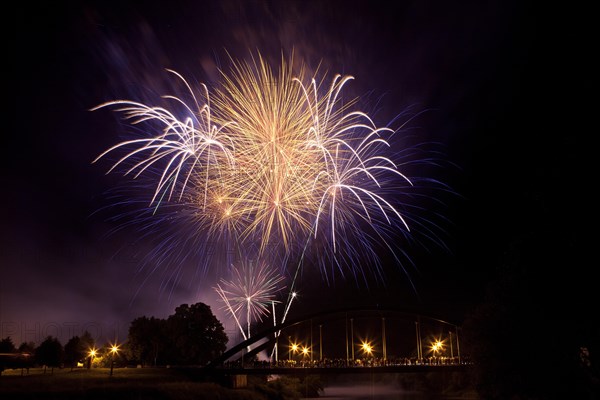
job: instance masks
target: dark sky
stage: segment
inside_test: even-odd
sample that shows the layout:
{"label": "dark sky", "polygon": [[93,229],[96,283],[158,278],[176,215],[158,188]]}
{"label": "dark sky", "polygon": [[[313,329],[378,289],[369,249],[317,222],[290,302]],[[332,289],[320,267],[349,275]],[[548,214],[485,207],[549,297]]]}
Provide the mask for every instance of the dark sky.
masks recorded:
{"label": "dark sky", "polygon": [[[122,181],[119,174],[104,175],[110,164],[91,164],[99,154],[122,139],[126,129],[113,112],[88,110],[106,100],[147,96],[167,91],[164,68],[171,68],[196,81],[211,84],[217,79],[216,67],[226,65],[226,51],[239,59],[256,50],[273,60],[294,48],[295,56],[312,67],[355,76],[350,92],[360,96],[382,126],[401,113],[413,138],[441,151],[439,167],[426,165],[421,173],[448,184],[454,194],[431,191],[439,203],[425,202],[422,216],[439,225],[439,238],[447,248],[408,246],[404,249],[416,266],[408,268],[416,291],[410,288],[407,277],[393,266],[386,266],[386,283],[367,287],[341,279],[328,286],[315,271],[304,274],[298,286],[302,294],[292,311],[300,315],[316,305],[375,304],[412,307],[458,322],[482,298],[511,244],[543,225],[549,228],[580,250],[590,182],[585,183],[584,132],[593,135],[585,121],[591,106],[582,97],[590,75],[585,53],[585,23],[579,24],[577,12],[565,12],[556,24],[530,2],[342,1],[210,1],[80,2],[17,7],[11,26],[12,51],[7,55],[13,71],[5,74],[10,90],[5,96],[11,105],[9,132],[4,129],[3,216],[0,261],[0,337],[11,336],[16,343],[41,340],[50,333],[64,340],[87,329],[99,337],[110,337],[116,331],[123,340],[130,320],[141,315],[166,317],[181,303],[207,302],[223,321],[209,278],[191,279],[166,289],[161,287],[165,271],[176,267],[164,265],[154,274],[138,273],[143,255],[151,251],[153,241],[138,240],[140,235],[130,228],[111,234],[117,226],[102,209],[111,205],[110,191]],[[547,274],[570,274],[578,268],[567,266]],[[184,271],[195,267],[183,264]]]}

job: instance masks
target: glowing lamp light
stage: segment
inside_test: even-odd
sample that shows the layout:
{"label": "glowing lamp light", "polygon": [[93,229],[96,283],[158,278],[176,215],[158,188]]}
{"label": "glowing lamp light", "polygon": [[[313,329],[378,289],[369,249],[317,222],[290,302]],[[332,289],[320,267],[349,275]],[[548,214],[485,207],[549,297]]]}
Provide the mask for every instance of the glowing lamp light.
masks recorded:
{"label": "glowing lamp light", "polygon": [[370,355],[371,354],[372,354],[373,349],[371,345],[367,342],[363,342],[362,344],[362,348],[364,352]]}

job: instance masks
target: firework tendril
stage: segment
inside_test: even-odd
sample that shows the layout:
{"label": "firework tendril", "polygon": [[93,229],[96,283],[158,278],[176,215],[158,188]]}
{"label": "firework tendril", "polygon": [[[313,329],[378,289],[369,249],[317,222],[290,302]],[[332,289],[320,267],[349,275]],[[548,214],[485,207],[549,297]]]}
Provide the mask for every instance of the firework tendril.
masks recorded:
{"label": "firework tendril", "polygon": [[[149,206],[156,209],[167,203],[193,211],[193,224],[198,235],[235,242],[241,248],[248,246],[257,249],[258,260],[274,245],[285,258],[300,257],[310,248],[326,249],[330,260],[359,253],[357,243],[368,248],[373,240],[389,248],[387,231],[400,230],[407,235],[410,222],[397,206],[392,195],[394,188],[413,185],[411,181],[387,155],[390,147],[388,139],[395,132],[387,127],[379,128],[366,113],[356,110],[357,101],[342,101],[342,89],[353,77],[337,75],[327,84],[315,76],[309,77],[304,67],[294,74],[291,62],[282,61],[276,73],[260,55],[249,62],[233,62],[230,71],[221,73],[221,84],[211,92],[202,84],[198,96],[181,74],[168,69],[186,89],[185,97],[163,96],[165,104],[173,104],[173,108],[154,106],[128,100],[108,101],[91,110],[113,107],[133,126],[152,126],[153,135],[121,142],[102,153],[94,161],[117,154],[109,173],[121,167],[125,175],[137,178],[144,174],[152,176],[155,184]],[[337,262],[338,269],[344,274],[343,262]],[[371,232],[362,234],[366,223]]]}

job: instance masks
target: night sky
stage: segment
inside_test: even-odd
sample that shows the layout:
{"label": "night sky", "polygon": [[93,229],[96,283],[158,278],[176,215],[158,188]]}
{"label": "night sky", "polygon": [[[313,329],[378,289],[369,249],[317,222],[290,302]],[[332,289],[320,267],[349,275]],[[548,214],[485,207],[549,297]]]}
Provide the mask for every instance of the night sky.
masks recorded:
{"label": "night sky", "polygon": [[[13,123],[3,130],[2,207],[4,211],[0,257],[0,337],[11,336],[17,346],[24,341],[40,342],[47,335],[58,336],[63,342],[87,329],[100,339],[116,334],[124,341],[130,320],[141,315],[167,317],[179,303],[207,302],[224,323],[227,319],[216,302],[210,278],[184,279],[175,286],[162,287],[165,265],[152,275],[141,268],[143,256],[152,251],[152,239],[145,240],[132,228],[116,229],[120,225],[110,219],[111,191],[125,180],[119,173],[107,174],[109,162],[91,164],[98,155],[127,136],[127,127],[115,112],[88,110],[102,102],[119,98],[143,100],[168,92],[166,68],[174,69],[195,82],[215,83],[218,66],[227,66],[227,53],[244,60],[255,50],[276,61],[294,48],[295,56],[314,68],[355,76],[348,93],[360,96],[378,125],[385,125],[399,115],[413,144],[422,141],[438,152],[439,165],[425,165],[420,173],[449,185],[448,193],[433,189],[421,215],[439,226],[436,232],[444,246],[409,244],[401,245],[415,265],[406,267],[412,281],[394,265],[386,265],[386,281],[367,286],[341,277],[327,284],[316,271],[306,271],[299,280],[300,298],[291,311],[298,316],[320,307],[365,304],[412,308],[458,322],[484,298],[486,287],[498,274],[511,245],[541,228],[555,237],[547,252],[551,253],[558,242],[583,261],[591,241],[584,227],[592,229],[589,191],[594,185],[584,152],[589,149],[594,125],[587,125],[592,105],[583,97],[591,83],[586,51],[586,26],[575,12],[564,12],[559,23],[528,2],[510,1],[466,2],[402,1],[390,6],[387,1],[227,1],[74,2],[61,4],[19,5],[11,20],[11,51],[4,56],[13,68],[4,74],[9,84],[4,94],[11,107],[5,117]],[[564,299],[564,308],[570,310],[574,285],[590,287],[593,260],[588,265],[540,266],[540,285]],[[186,275],[194,266],[182,265]]]}

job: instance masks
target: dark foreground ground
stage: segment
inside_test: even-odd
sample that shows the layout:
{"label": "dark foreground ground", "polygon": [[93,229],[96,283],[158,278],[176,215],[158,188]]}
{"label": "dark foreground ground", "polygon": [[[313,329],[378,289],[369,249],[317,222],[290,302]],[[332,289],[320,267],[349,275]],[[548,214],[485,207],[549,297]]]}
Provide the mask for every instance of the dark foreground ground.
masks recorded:
{"label": "dark foreground ground", "polygon": [[[23,400],[34,399],[52,400],[91,399],[116,400],[120,399],[169,400],[214,400],[268,400],[273,399],[288,400],[319,396],[318,389],[323,387],[323,382],[317,380],[299,382],[290,376],[267,382],[264,378],[249,376],[247,388],[231,388],[225,383],[202,382],[197,376],[192,376],[186,371],[163,368],[149,368],[137,369],[133,368],[115,369],[111,378],[109,368],[81,369],[56,369],[52,372],[48,369],[45,374],[42,369],[33,368],[28,371],[17,369],[4,371],[0,377],[0,400],[15,399]],[[452,398],[476,399],[468,393],[464,396]],[[302,393],[311,385],[313,393]],[[336,385],[340,382],[328,382]]]}
{"label": "dark foreground ground", "polygon": [[261,399],[265,398],[253,389],[232,389],[215,383],[195,381],[178,370],[163,368],[157,369],[151,368],[137,369],[133,368],[115,369],[111,378],[109,368],[81,369],[54,369],[54,373],[35,368],[21,375],[21,370],[5,370],[0,377],[0,398],[5,399],[101,399],[105,400],[126,399],[162,399],[166,400],[193,399]]}

